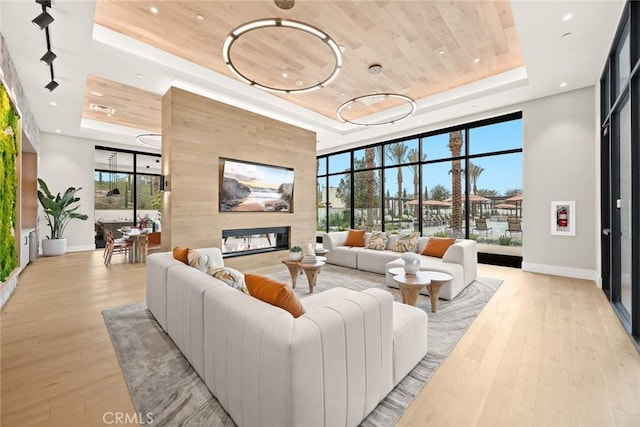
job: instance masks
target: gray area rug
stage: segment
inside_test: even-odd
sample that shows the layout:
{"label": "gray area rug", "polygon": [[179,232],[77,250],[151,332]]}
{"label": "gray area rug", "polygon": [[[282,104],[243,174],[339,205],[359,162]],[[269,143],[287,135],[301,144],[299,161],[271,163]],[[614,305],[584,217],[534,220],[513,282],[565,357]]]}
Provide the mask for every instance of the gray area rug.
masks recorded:
{"label": "gray area rug", "polygon": [[[102,312],[136,410],[143,414],[151,413],[154,426],[234,426],[234,422],[223,409],[168,336],[156,322],[144,302]],[[429,318],[427,355],[362,422],[361,426],[393,426],[426,383],[500,285],[502,280],[479,277],[451,301],[439,300],[436,313],[431,313],[429,297],[420,295],[417,306],[428,312]],[[384,286],[384,276],[327,264],[319,274],[314,294],[336,286],[341,286],[357,290],[376,287],[390,291],[396,301],[401,301],[399,290]],[[306,277],[300,276],[295,291],[301,299],[309,295]],[[267,275],[290,284],[289,272],[282,265],[282,271]]]}

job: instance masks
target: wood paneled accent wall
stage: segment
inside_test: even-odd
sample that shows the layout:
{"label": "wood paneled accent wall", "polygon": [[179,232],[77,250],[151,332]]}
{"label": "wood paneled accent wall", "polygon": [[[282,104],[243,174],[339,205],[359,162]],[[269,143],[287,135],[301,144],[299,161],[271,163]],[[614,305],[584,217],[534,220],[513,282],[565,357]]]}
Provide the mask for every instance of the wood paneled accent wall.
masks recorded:
{"label": "wood paneled accent wall", "polygon": [[[176,246],[196,248],[222,245],[222,229],[231,229],[280,226],[291,226],[291,245],[315,241],[316,217],[316,141],[315,133],[172,87],[162,98],[162,158],[163,174],[169,176],[170,191],[164,192],[162,222],[162,246],[166,251]],[[257,212],[219,212],[219,157],[249,161],[294,169],[294,186],[293,213]],[[289,253],[283,251],[224,259],[226,265],[243,270],[276,264]]]}

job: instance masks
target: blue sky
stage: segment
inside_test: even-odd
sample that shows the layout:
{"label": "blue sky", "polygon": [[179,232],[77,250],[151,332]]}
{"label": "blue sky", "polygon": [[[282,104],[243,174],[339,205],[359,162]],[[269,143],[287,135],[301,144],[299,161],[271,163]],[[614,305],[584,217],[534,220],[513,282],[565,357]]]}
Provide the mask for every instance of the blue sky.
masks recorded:
{"label": "blue sky", "polygon": [[[493,189],[503,194],[508,190],[514,188],[522,188],[522,153],[516,153],[507,155],[484,157],[471,160],[476,165],[484,169],[478,178],[477,185],[478,189]],[[520,148],[522,147],[522,120],[514,120],[470,129],[469,144],[470,155]],[[450,158],[451,154],[447,147],[449,140],[449,134],[442,134],[423,139],[423,152],[427,161]],[[425,183],[429,188],[439,184],[447,187],[451,187],[451,177],[449,173],[451,166],[450,161],[438,164],[424,165],[423,188]],[[330,172],[346,170],[349,166],[349,157],[348,153],[330,156],[329,163]],[[413,176],[408,167],[403,169],[403,186],[409,193],[413,192]],[[395,173],[387,177],[387,183],[397,187]],[[405,143],[411,148],[417,147],[417,140],[410,140]]]}

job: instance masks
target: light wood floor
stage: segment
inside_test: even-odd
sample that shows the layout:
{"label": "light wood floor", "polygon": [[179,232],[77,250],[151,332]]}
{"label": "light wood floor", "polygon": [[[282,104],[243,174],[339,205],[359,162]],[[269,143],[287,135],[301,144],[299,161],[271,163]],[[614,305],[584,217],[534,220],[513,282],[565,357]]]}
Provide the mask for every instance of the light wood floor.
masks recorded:
{"label": "light wood floor", "polygon": [[[399,422],[398,426],[571,426],[593,426],[640,425],[640,357],[600,290],[592,282],[526,273],[514,269],[480,265],[480,275],[503,278],[503,284],[413,403]],[[63,257],[39,258],[21,274],[17,290],[5,306],[1,318],[1,425],[6,427],[35,425],[68,426],[105,425],[114,412],[135,413],[101,315],[101,310],[144,300],[145,266],[126,263],[121,256],[115,256],[111,268],[104,267],[100,251],[68,254]]]}

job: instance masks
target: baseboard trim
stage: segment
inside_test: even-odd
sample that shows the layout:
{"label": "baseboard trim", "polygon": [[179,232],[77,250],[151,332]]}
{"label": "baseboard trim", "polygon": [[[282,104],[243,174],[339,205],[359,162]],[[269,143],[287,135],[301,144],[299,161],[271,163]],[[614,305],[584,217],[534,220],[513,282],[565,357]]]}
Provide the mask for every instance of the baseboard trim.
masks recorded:
{"label": "baseboard trim", "polygon": [[574,268],[551,265],[529,263],[523,262],[522,265],[522,271],[546,274],[558,276],[589,280],[593,280],[599,284],[600,280],[599,274],[593,270],[579,269]]}
{"label": "baseboard trim", "polygon": [[[94,244],[88,245],[67,246],[66,253],[73,252],[94,251],[96,248],[95,242]],[[38,255],[43,257],[42,253],[42,249],[40,246]]]}
{"label": "baseboard trim", "polygon": [[67,252],[77,252],[88,251],[92,251],[96,249],[96,247],[95,243],[90,245],[71,246],[67,247]]}
{"label": "baseboard trim", "polygon": [[17,286],[19,272],[22,270],[19,268],[15,268],[12,272],[7,278],[1,285],[0,290],[0,308],[4,307],[4,304],[7,302]]}

